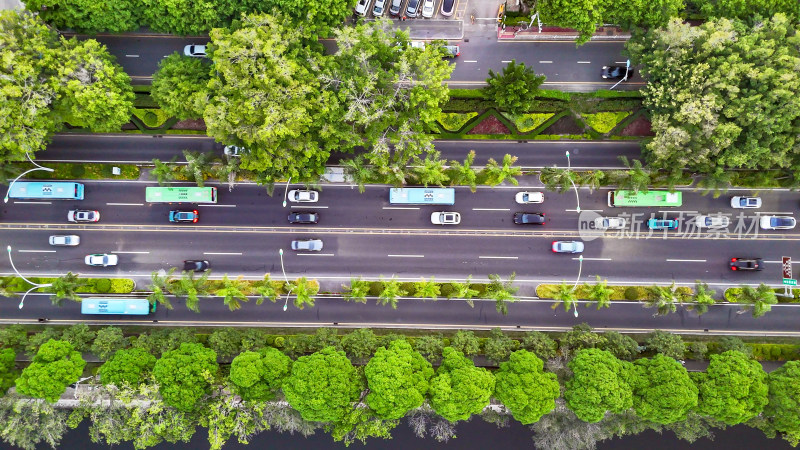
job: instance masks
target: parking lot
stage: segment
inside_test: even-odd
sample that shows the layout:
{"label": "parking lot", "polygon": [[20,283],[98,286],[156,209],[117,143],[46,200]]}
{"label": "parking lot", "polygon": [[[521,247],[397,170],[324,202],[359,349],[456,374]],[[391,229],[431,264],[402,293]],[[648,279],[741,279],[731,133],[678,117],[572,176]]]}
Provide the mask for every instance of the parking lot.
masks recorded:
{"label": "parking lot", "polygon": [[[418,19],[463,20],[468,0],[360,0],[355,9],[356,15],[369,19],[374,19],[384,17],[404,21]],[[430,7],[432,2],[432,11]]]}

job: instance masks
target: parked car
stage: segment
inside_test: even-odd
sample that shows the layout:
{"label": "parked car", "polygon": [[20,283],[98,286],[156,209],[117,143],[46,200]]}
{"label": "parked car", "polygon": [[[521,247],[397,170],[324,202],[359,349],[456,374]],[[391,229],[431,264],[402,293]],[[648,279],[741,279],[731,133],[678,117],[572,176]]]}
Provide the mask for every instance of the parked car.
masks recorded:
{"label": "parked car", "polygon": [[294,202],[306,203],[310,203],[317,202],[319,198],[319,194],[317,191],[309,190],[290,190],[287,196],[289,201]]}
{"label": "parked car", "polygon": [[460,213],[456,212],[435,212],[431,214],[431,223],[439,225],[456,225],[460,224],[461,218]]}
{"label": "parked car", "polygon": [[406,16],[412,18],[417,17],[419,11],[418,11],[420,3],[420,0],[408,0],[406,7]]}
{"label": "parked car", "polygon": [[207,57],[206,49],[206,45],[201,45],[191,44],[184,47],[184,55],[191,57]]}
{"label": "parked car", "polygon": [[649,219],[647,223],[649,228],[653,230],[662,230],[660,229],[674,230],[679,228],[679,221],[672,219]]}
{"label": "parked car", "polygon": [[460,47],[457,45],[445,45],[441,47],[444,49],[446,58],[454,58],[459,56],[460,54]]}
{"label": "parked car", "polygon": [[355,13],[360,16],[365,16],[368,10],[369,5],[371,1],[372,0],[358,0],[358,2],[355,7]]}
{"label": "parked car", "polygon": [[552,251],[556,253],[582,253],[584,249],[584,243],[579,241],[554,241],[552,244]]}
{"label": "parked car", "polygon": [[49,244],[53,246],[75,246],[79,245],[80,241],[80,237],[76,235],[53,235],[49,237]]}
{"label": "parked car", "polygon": [[514,216],[513,220],[515,224],[525,224],[544,225],[545,221],[545,213],[541,213],[535,212],[536,213],[516,212]]}
{"label": "parked car", "polygon": [[297,212],[289,214],[288,219],[289,223],[296,224],[314,224],[318,223],[319,218],[319,214],[315,212]]}
{"label": "parked car", "polygon": [[199,213],[197,210],[187,211],[175,210],[169,211],[169,221],[174,223],[183,222],[187,222],[196,223],[199,218]]}
{"label": "parked car", "polygon": [[323,244],[322,240],[318,239],[304,239],[300,240],[293,240],[291,243],[291,249],[295,251],[321,251],[323,248]]}
{"label": "parked car", "polygon": [[98,222],[100,219],[100,215],[99,211],[93,210],[70,210],[68,213],[68,221],[73,223],[94,222]]}
{"label": "parked car", "polygon": [[424,41],[410,41],[409,44],[411,48],[418,48],[423,50],[425,49],[426,45]]}
{"label": "parked car", "polygon": [[760,217],[760,227],[765,230],[787,229],[791,229],[795,228],[796,224],[796,218],[789,216],[782,216],[766,215]]}
{"label": "parked car", "polygon": [[698,228],[726,228],[729,226],[730,220],[727,216],[698,215],[695,219],[695,223]]}
{"label": "parked car", "polygon": [[403,0],[392,0],[392,1],[391,5],[389,9],[389,13],[392,15],[398,16],[402,7],[402,4]]}
{"label": "parked car", "polygon": [[544,200],[544,196],[543,192],[534,192],[525,191],[516,193],[515,198],[516,203],[520,204],[537,203],[542,203]]}
{"label": "parked car", "polygon": [[443,0],[440,11],[442,15],[442,16],[449,17],[453,15],[455,3],[455,0]]}
{"label": "parked car", "polygon": [[435,0],[423,0],[422,13],[422,17],[425,18],[432,18],[433,15],[435,11]]}
{"label": "parked car", "polygon": [[739,196],[735,196],[731,198],[731,207],[738,209],[756,209],[761,207],[762,201],[760,197],[751,197]]}
{"label": "parked car", "polygon": [[382,17],[385,11],[385,7],[387,0],[375,0],[375,2],[372,13],[374,17]]}
{"label": "parked car", "polygon": [[594,224],[596,229],[604,230],[611,229],[623,229],[627,226],[627,221],[625,218],[617,217],[599,217],[595,219]]}
{"label": "parked car", "polygon": [[620,80],[625,80],[630,79],[633,75],[633,69],[628,69],[624,66],[603,66],[601,75],[603,79]]}
{"label": "parked car", "polygon": [[763,258],[731,258],[731,260],[729,263],[729,267],[734,271],[759,271],[763,270]]}
{"label": "parked car", "polygon": [[85,256],[85,264],[91,266],[99,267],[116,266],[118,263],[118,255],[112,254],[91,254]]}
{"label": "parked car", "polygon": [[240,157],[243,152],[244,149],[241,147],[233,145],[227,145],[229,146],[225,146],[223,151],[226,156],[233,157]]}
{"label": "parked car", "polygon": [[184,260],[183,270],[186,271],[203,272],[209,269],[210,265],[208,261],[204,260]]}

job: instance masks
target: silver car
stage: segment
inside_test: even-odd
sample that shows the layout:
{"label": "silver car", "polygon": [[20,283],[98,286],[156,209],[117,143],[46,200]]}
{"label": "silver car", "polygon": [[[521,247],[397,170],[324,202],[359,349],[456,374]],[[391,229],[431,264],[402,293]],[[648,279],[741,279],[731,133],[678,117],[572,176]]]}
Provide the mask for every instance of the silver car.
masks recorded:
{"label": "silver car", "polygon": [[193,44],[191,45],[186,45],[184,48],[184,55],[191,57],[198,57],[202,58],[207,56],[206,49],[206,45],[199,45]]}
{"label": "silver car", "polygon": [[414,18],[412,17],[417,17],[419,10],[420,0],[408,0],[408,2],[406,8],[406,16],[409,17]]}
{"label": "silver car", "polygon": [[291,243],[291,249],[295,251],[321,251],[323,248],[323,244],[322,240],[316,239],[304,239],[300,240],[293,240]]}
{"label": "silver car", "polygon": [[617,217],[597,217],[594,222],[595,228],[600,230],[615,229],[623,229],[627,226],[627,222],[625,218]]}
{"label": "silver car", "polygon": [[100,267],[115,266],[118,264],[118,256],[114,254],[90,254],[85,257],[85,265]]}
{"label": "silver car", "polygon": [[556,253],[582,253],[584,249],[584,243],[579,241],[554,241],[552,244],[552,251]]}
{"label": "silver car", "polygon": [[310,203],[317,202],[319,198],[318,192],[311,190],[290,190],[288,193],[288,197],[289,201],[293,202]]}
{"label": "silver car", "polygon": [[433,15],[435,11],[435,0],[423,0],[422,15],[422,17],[427,18],[431,18]]}
{"label": "silver car", "polygon": [[382,17],[385,11],[385,7],[387,0],[375,0],[375,2],[372,13],[374,17]]}
{"label": "silver car", "polygon": [[75,246],[79,245],[80,241],[80,237],[76,235],[53,235],[49,237],[49,244],[53,246]]}
{"label": "silver car", "polygon": [[738,209],[755,209],[760,208],[762,204],[762,200],[758,197],[753,197],[735,196],[731,198],[731,207]]}
{"label": "silver car", "polygon": [[456,225],[460,224],[461,218],[460,213],[456,212],[435,212],[431,214],[431,223],[439,225]]}
{"label": "silver car", "polygon": [[699,215],[695,219],[695,223],[698,228],[726,228],[729,226],[730,220],[727,216]]}
{"label": "silver car", "polygon": [[761,229],[769,230],[784,229],[791,229],[795,228],[796,224],[796,218],[789,216],[777,216],[767,215],[765,216],[761,216],[760,221],[760,225]]}

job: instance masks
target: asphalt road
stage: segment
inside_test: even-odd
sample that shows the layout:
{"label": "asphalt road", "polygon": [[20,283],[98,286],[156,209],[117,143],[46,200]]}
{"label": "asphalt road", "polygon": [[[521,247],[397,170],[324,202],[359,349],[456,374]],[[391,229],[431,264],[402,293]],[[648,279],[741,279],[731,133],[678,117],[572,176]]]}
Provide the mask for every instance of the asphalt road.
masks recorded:
{"label": "asphalt road", "polygon": [[[622,168],[618,156],[625,156],[630,159],[640,158],[640,143],[636,141],[504,141],[437,141],[433,144],[445,159],[463,161],[471,149],[476,151],[476,165],[485,165],[490,157],[500,162],[506,153],[519,157],[515,165],[530,168],[567,165],[565,152],[569,150],[572,168]],[[177,162],[185,162],[181,150],[208,152],[212,151],[221,156],[223,145],[206,136],[168,135],[140,135],[114,134],[110,135],[56,134],[44,152],[39,152],[36,156],[37,163],[86,161],[108,163],[129,163],[150,164],[155,157],[166,162],[177,156]],[[328,162],[329,166],[337,164],[341,158],[352,158],[351,154],[333,154]]]}
{"label": "asphalt road", "polygon": [[[457,188],[455,206],[406,206],[388,205],[388,187],[371,185],[363,195],[348,185],[324,185],[320,202],[309,207],[290,203],[286,209],[281,206],[283,190],[279,187],[271,198],[263,187],[239,184],[231,193],[221,186],[218,205],[199,205],[200,219],[198,225],[168,224],[169,205],[147,204],[143,202],[145,182],[87,182],[85,201],[44,203],[9,201],[0,213],[0,244],[13,245],[15,265],[25,274],[56,274],[71,271],[85,275],[148,276],[152,271],[179,265],[183,259],[207,259],[218,277],[224,273],[254,277],[280,273],[279,249],[285,249],[285,270],[290,277],[307,276],[339,283],[357,275],[373,278],[395,274],[408,279],[434,276],[440,279],[458,279],[516,272],[521,282],[575,280],[581,263],[574,255],[554,254],[549,250],[553,240],[584,240],[585,244],[580,280],[592,280],[596,274],[612,282],[643,283],[701,280],[721,286],[780,281],[780,256],[795,256],[798,231],[757,231],[754,212],[741,216],[729,206],[729,195],[717,199],[686,191],[684,206],[660,213],[659,208],[610,208],[605,204],[607,191],[580,190],[581,214],[576,213],[575,192],[547,193],[544,204],[525,206],[514,204],[515,187],[481,188],[474,195],[466,188]],[[764,205],[759,212],[797,213],[799,194],[787,191],[763,192]],[[691,225],[697,212],[728,214],[732,222],[726,233],[701,231]],[[632,226],[623,232],[599,232],[588,225],[599,215],[627,217]],[[726,266],[730,257],[762,257],[767,267],[763,272],[733,273]],[[83,255],[106,252],[119,253],[120,265],[116,268],[92,268],[82,265]],[[101,222],[94,224],[66,224],[67,209],[77,208],[101,210]],[[319,237],[325,246],[321,253],[296,254],[288,250],[292,239]],[[676,232],[650,232],[644,225],[649,217],[678,218],[684,225]],[[431,211],[460,211],[463,220],[459,226],[442,227],[430,224]],[[519,226],[512,223],[513,212],[546,212],[546,226]],[[289,225],[286,218],[289,211],[317,211],[321,217],[318,225]],[[46,239],[50,234],[80,234],[82,241],[79,247],[49,247]],[[0,273],[12,273],[8,261],[0,261]],[[527,176],[520,184],[529,186],[536,180]]]}

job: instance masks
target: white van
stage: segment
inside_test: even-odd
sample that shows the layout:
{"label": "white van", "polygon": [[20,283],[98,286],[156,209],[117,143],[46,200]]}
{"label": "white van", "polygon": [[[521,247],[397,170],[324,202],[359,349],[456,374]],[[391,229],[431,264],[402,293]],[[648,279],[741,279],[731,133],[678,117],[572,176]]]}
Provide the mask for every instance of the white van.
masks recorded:
{"label": "white van", "polygon": [[360,16],[365,16],[367,12],[369,5],[371,2],[371,0],[359,0],[356,6],[355,7],[355,13]]}

